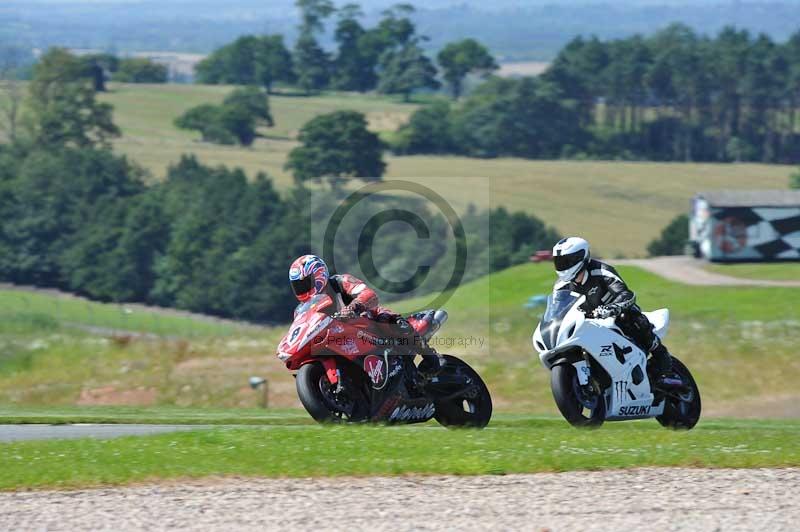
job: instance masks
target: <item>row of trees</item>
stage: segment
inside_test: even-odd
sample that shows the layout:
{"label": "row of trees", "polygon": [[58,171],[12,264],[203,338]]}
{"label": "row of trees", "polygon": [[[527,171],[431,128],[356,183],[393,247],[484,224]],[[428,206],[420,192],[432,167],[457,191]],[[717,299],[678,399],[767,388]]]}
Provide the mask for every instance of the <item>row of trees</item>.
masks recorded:
{"label": "row of trees", "polygon": [[575,39],[560,52],[545,77],[553,81],[580,110],[582,123],[596,125],[606,133],[605,144],[610,151],[626,150],[653,159],[688,160],[761,160],[767,162],[783,162],[800,159],[800,140],[796,134],[800,96],[800,30],[782,45],[762,34],[754,37],[745,30],[726,27],[715,38],[699,35],[686,26],[675,24],[648,38],[639,37],[603,42],[596,39]]}
{"label": "row of trees", "polygon": [[[426,56],[421,46],[427,38],[419,34],[409,17],[413,10],[410,5],[400,4],[383,12],[383,17],[374,28],[365,28],[359,21],[363,15],[358,4],[348,4],[337,10],[329,0],[296,0],[302,15],[298,38],[291,53],[287,48],[281,35],[244,36],[214,52],[196,66],[196,81],[203,83],[258,84],[271,91],[275,83],[294,84],[307,93],[327,88],[363,92],[373,90],[388,94],[401,94],[407,99],[414,90],[438,88],[437,69],[432,60]],[[461,96],[465,77],[471,73],[485,74],[497,69],[497,64],[485,47],[471,38],[445,45],[436,58],[454,98]],[[325,21],[336,13],[337,19],[333,35],[338,48],[333,55],[322,48],[316,37],[325,30]]]}
{"label": "row of trees", "polygon": [[398,137],[396,148],[401,153],[450,152],[481,156],[511,155],[525,157],[577,157],[696,161],[735,161],[800,162],[800,30],[784,43],[776,43],[763,34],[753,38],[747,31],[725,28],[714,38],[698,35],[684,25],[673,25],[647,38],[639,36],[611,41],[577,37],[560,52],[547,71],[536,80],[493,80],[483,85],[460,106],[451,109],[443,105],[419,111]]}
{"label": "row of trees", "polygon": [[[96,101],[96,92],[104,91],[109,72],[113,73],[113,80],[132,82],[166,82],[166,68],[145,59],[120,59],[108,54],[77,56],[61,48],[50,48],[32,67],[32,79],[26,92],[22,83],[8,75],[8,71],[0,65],[0,127],[9,141],[33,143],[43,147],[63,145],[85,146],[97,142],[105,144],[121,133],[111,119],[111,106]],[[22,112],[26,107],[32,119],[23,121]],[[27,95],[28,105],[23,105]]]}
{"label": "row of trees", "polygon": [[479,86],[460,106],[452,106],[441,102],[421,108],[412,115],[408,123],[401,127],[392,141],[392,150],[400,154],[431,153],[453,153],[477,157],[513,156],[531,158],[558,158],[588,144],[589,132],[582,127],[574,106],[564,100],[558,88],[551,83],[539,78],[525,78],[515,79],[493,78]]}
{"label": "row of trees", "polygon": [[[286,283],[286,266],[299,254],[322,251],[311,238],[309,220],[321,213],[309,212],[309,191],[299,186],[284,197],[276,192],[270,179],[261,174],[251,181],[239,170],[205,166],[189,155],[168,169],[166,180],[147,187],[141,170],[105,149],[64,147],[56,150],[25,150],[0,145],[0,215],[5,220],[0,231],[0,277],[3,281],[64,289],[103,301],[135,301],[260,322],[285,322],[295,301]],[[533,216],[498,209],[490,212],[471,209],[462,219],[467,235],[469,264],[464,281],[526,260],[532,249],[550,246],[560,236]],[[371,248],[373,260],[380,270],[388,268],[402,278],[416,270],[421,256],[430,261],[432,285],[441,288],[452,270],[452,241],[448,241],[447,224],[430,213],[432,238],[422,242],[403,227],[385,226]],[[380,198],[382,212],[408,208],[407,199],[388,196]],[[359,271],[357,252],[336,261],[340,271]],[[417,294],[412,292],[382,294],[386,300]],[[338,205],[338,201],[316,203],[318,209],[326,210]]]}
{"label": "row of trees", "polygon": [[79,56],[77,59],[85,70],[85,75],[94,80],[95,91],[106,91],[106,82],[110,80],[123,83],[166,83],[168,79],[168,70],[166,66],[155,62],[147,58],[139,58],[133,57],[121,58],[109,53],[100,53]]}
{"label": "row of trees", "polygon": [[[85,75],[74,56],[56,48],[47,52],[37,64],[27,97],[31,130],[14,141],[0,146],[0,268],[0,280],[70,290],[99,300],[143,302],[262,322],[286,321],[295,302],[287,285],[286,270],[292,258],[304,253],[322,251],[312,237],[312,221],[326,218],[345,197],[338,187],[321,187],[319,201],[300,183],[286,194],[279,194],[263,173],[251,180],[240,170],[205,166],[189,155],[168,169],[166,180],[148,185],[146,172],[110,150],[109,139],[119,133],[112,121],[112,107],[97,101],[93,80]],[[559,235],[533,216],[501,210],[482,211],[472,208],[462,218],[468,239],[469,264],[464,281],[526,259],[531,249],[551,244]],[[432,279],[445,282],[452,270],[453,238],[448,239],[448,223],[419,200],[415,210],[431,221],[431,239],[419,240],[402,224],[375,226],[381,237],[373,240],[372,256],[379,269],[401,276],[416,270],[420,256],[430,262]],[[334,127],[355,128],[369,135],[351,134],[354,144],[334,146],[360,171],[342,167],[322,172],[342,179],[361,174],[380,174],[383,167],[364,167],[350,156],[378,138],[370,137],[362,114],[343,112],[334,116]],[[312,164],[321,163],[314,157],[331,147],[324,116],[301,133],[306,151],[294,157]],[[252,106],[251,112],[263,112],[264,93],[245,89],[232,93],[223,106]],[[375,205],[384,214],[408,208],[411,198],[376,194]],[[358,271],[360,255],[355,251],[336,263],[341,271]],[[363,218],[349,217],[346,234],[359,235]],[[410,295],[393,293],[388,299]]]}

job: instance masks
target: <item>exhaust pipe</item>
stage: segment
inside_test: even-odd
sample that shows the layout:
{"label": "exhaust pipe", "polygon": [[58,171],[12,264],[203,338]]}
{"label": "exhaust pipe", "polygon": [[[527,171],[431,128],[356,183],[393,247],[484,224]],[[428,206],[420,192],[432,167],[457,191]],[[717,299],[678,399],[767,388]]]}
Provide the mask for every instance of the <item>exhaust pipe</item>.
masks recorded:
{"label": "exhaust pipe", "polygon": [[424,336],[427,342],[441,327],[448,319],[448,315],[445,310],[439,309],[434,312],[431,319],[431,323],[428,330]]}

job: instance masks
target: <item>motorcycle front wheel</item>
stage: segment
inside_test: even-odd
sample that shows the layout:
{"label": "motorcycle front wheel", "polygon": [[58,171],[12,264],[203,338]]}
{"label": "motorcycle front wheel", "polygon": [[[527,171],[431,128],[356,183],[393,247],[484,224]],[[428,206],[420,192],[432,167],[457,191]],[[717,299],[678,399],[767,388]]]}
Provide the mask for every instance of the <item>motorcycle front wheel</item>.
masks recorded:
{"label": "motorcycle front wheel", "polygon": [[584,428],[598,427],[603,424],[605,417],[605,406],[602,396],[589,397],[582,388],[579,383],[576,370],[571,364],[558,364],[551,369],[551,387],[554,399],[559,410],[564,418],[573,426]]}
{"label": "motorcycle front wheel", "polygon": [[685,385],[685,389],[677,393],[668,395],[663,398],[666,402],[663,414],[655,418],[664,427],[680,430],[691,430],[699,420],[701,412],[701,402],[700,393],[696,383],[688,368],[677,358],[672,357],[672,371],[678,375]]}
{"label": "motorcycle front wheel", "polygon": [[336,423],[362,421],[367,418],[368,405],[359,397],[351,397],[355,391],[336,394],[336,385],[331,384],[328,379],[321,363],[315,362],[302,366],[296,374],[296,389],[300,400],[304,407],[314,420],[320,423]]}

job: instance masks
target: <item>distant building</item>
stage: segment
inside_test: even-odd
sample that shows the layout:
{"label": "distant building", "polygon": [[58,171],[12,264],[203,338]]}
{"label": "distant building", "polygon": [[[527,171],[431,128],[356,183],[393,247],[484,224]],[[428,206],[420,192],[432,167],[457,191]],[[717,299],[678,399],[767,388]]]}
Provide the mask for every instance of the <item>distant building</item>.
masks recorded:
{"label": "distant building", "polygon": [[699,193],[694,197],[690,222],[690,240],[696,256],[713,261],[767,261],[800,260],[800,190],[759,190],[743,191],[723,190]]}

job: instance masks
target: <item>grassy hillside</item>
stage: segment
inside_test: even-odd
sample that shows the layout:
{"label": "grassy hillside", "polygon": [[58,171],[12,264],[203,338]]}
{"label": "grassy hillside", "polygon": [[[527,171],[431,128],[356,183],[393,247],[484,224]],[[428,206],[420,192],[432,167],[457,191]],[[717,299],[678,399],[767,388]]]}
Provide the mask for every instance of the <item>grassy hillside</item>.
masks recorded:
{"label": "grassy hillside", "polygon": [[235,335],[258,335],[263,328],[237,322],[168,309],[158,309],[135,304],[105,304],[50,290],[21,290],[0,288],[0,333],[34,331],[44,328],[71,328],[110,334],[144,334],[167,337],[191,337],[196,336],[219,337]]}
{"label": "grassy hillside", "polygon": [[[224,337],[196,336],[163,339],[96,336],[57,323],[36,324],[0,335],[0,403],[101,405],[108,404],[254,407],[260,397],[246,385],[249,375],[262,375],[270,379],[270,403],[278,408],[298,406],[292,377],[272,355],[284,327],[267,328],[255,336],[236,333]],[[797,416],[800,396],[796,386],[800,365],[795,346],[800,327],[800,308],[795,301],[800,289],[721,287],[691,287],[672,283],[633,267],[622,267],[621,272],[637,292],[642,308],[670,307],[673,319],[666,345],[693,370],[702,391],[705,411],[710,415],[729,415],[738,417]],[[549,377],[533,352],[529,339],[544,308],[523,309],[530,295],[550,293],[554,276],[549,265],[523,265],[478,280],[457,290],[445,306],[451,318],[437,337],[439,350],[465,357],[482,372],[493,394],[498,410],[556,414],[549,388]],[[20,301],[6,300],[5,314],[26,312]],[[400,311],[414,310],[423,301],[407,301],[395,306]]]}
{"label": "grassy hillside", "polygon": [[[265,353],[272,353],[282,328],[259,327],[166,309],[154,309],[137,305],[100,304],[71,296],[46,291],[0,290],[0,404],[60,405],[139,405],[188,404],[256,406],[260,398],[246,386],[249,376],[264,373]],[[280,387],[273,387],[273,396],[282,394]]]}
{"label": "grassy hillside", "polygon": [[[690,198],[698,190],[724,188],[785,188],[791,168],[777,165],[535,161],[508,158],[483,160],[444,156],[391,157],[387,158],[387,177],[415,180],[433,188],[460,210],[470,202],[484,207],[502,205],[536,214],[565,233],[581,234],[591,239],[603,256],[642,256],[646,246],[675,215],[687,211]],[[286,155],[295,144],[296,131],[311,117],[338,109],[354,109],[365,113],[376,132],[392,132],[418,107],[380,96],[339,93],[312,97],[274,96],[269,100],[277,126],[261,131],[267,138],[260,139],[250,148],[222,146],[199,142],[199,134],[174,128],[173,120],[188,108],[206,102],[220,102],[231,86],[137,85],[111,84],[111,92],[101,97],[115,106],[115,120],[123,130],[123,137],[115,142],[116,149],[142,164],[157,178],[163,175],[168,164],[177,161],[182,153],[195,153],[205,163],[243,167],[251,176],[262,170],[272,176],[280,187],[290,186],[292,177],[283,170]],[[458,178],[477,177],[486,179],[487,186],[478,188],[459,186]]]}
{"label": "grassy hillside", "polygon": [[282,186],[290,185],[292,177],[282,169],[286,155],[295,144],[294,140],[300,127],[314,116],[344,109],[359,110],[368,117],[371,127],[377,131],[394,131],[417,108],[417,104],[405,104],[383,97],[343,93],[315,97],[293,96],[271,96],[270,107],[275,123],[275,127],[263,129],[260,133],[267,138],[258,139],[251,148],[218,145],[200,142],[200,133],[177,129],[173,120],[190,108],[205,103],[221,103],[227,93],[235,88],[230,86],[118,84],[110,84],[108,93],[101,95],[101,99],[115,106],[114,118],[124,136],[116,141],[115,147],[149,169],[155,177],[163,177],[167,165],[178,160],[182,153],[196,153],[204,163],[243,167],[251,176],[260,171],[266,172]]}

